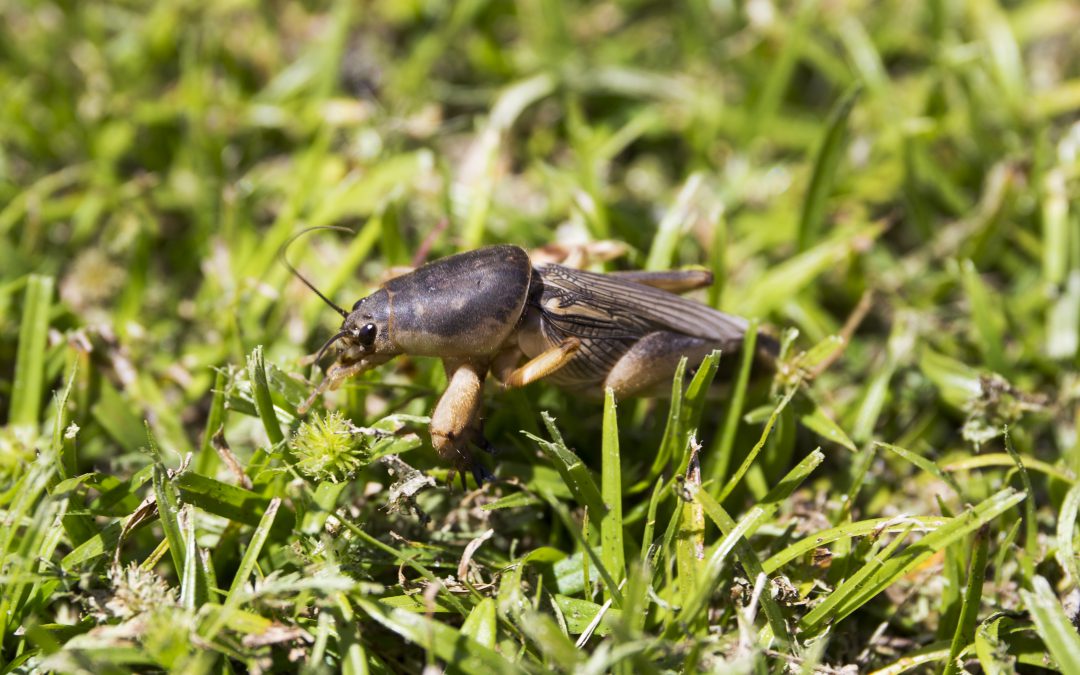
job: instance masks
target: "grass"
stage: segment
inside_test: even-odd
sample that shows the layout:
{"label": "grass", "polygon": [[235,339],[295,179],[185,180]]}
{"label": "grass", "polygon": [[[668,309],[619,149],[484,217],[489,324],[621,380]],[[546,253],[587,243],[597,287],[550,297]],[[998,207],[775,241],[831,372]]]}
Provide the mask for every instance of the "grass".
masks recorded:
{"label": "grass", "polygon": [[[0,6],[0,448],[0,671],[124,671],[487,672],[999,672],[1079,669],[1077,515],[1080,505],[1080,11],[1063,0],[932,2],[573,3],[566,0],[411,2],[56,3],[21,0]],[[500,480],[479,490],[454,486],[430,449],[426,421],[446,379],[437,360],[401,357],[330,394],[305,418],[296,413],[317,377],[299,361],[336,330],[338,317],[274,261],[279,246],[303,227],[350,227],[309,235],[293,248],[294,261],[337,303],[350,307],[389,269],[499,241],[535,248],[558,242],[595,269],[709,267],[719,282],[697,298],[760,322],[784,345],[776,374],[750,378],[750,361],[728,354],[677,374],[670,400],[581,401],[545,384],[486,394],[485,428],[500,454],[484,460]]]}

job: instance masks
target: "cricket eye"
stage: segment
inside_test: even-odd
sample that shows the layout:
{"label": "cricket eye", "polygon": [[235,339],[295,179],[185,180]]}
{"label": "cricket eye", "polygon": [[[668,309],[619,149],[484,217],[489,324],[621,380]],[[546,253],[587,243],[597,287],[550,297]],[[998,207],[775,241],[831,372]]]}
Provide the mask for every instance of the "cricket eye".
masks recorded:
{"label": "cricket eye", "polygon": [[372,323],[368,323],[359,328],[356,335],[357,339],[365,346],[370,346],[374,341],[377,334],[377,329],[376,325]]}
{"label": "cricket eye", "polygon": [[353,312],[357,311],[362,305],[365,301],[366,298],[362,298],[355,303],[352,308]]}

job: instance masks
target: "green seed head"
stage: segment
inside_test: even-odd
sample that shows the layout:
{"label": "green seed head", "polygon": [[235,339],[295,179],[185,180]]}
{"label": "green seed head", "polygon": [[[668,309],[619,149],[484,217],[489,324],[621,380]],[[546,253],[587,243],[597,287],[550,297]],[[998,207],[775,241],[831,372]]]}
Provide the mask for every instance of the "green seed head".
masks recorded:
{"label": "green seed head", "polygon": [[323,415],[315,414],[310,421],[302,423],[291,442],[297,468],[303,475],[315,481],[341,482],[352,478],[356,472],[370,461],[370,455],[364,436],[358,433],[357,428],[339,412],[333,411]]}

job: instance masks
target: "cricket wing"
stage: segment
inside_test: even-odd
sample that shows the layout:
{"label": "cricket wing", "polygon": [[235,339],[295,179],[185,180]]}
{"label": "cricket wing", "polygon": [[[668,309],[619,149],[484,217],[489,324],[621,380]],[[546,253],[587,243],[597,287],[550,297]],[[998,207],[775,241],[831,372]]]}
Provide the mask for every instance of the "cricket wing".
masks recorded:
{"label": "cricket wing", "polygon": [[545,319],[562,333],[585,338],[634,339],[655,331],[669,331],[708,340],[726,349],[737,347],[744,337],[748,324],[745,319],[720,312],[707,306],[655,288],[616,277],[549,264],[538,268],[544,283],[542,306]]}

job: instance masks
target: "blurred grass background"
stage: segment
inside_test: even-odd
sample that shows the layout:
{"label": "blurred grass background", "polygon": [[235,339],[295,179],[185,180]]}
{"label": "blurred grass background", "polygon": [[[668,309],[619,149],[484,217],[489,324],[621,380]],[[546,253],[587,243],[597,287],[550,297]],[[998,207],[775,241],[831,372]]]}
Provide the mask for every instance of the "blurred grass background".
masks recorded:
{"label": "blurred grass background", "polygon": [[[425,2],[6,2],[0,4],[0,567],[3,671],[149,669],[219,672],[262,669],[607,671],[955,670],[958,660],[992,673],[1039,666],[1077,672],[1077,562],[1073,540],[1080,488],[1080,6],[1061,0],[575,2],[568,0]],[[368,293],[386,269],[491,243],[580,248],[621,241],[623,254],[598,268],[710,267],[719,283],[698,299],[761,321],[789,344],[778,376],[713,401],[695,397],[609,407],[576,401],[544,385],[487,397],[487,432],[503,453],[489,464],[507,481],[469,493],[449,488],[427,445],[424,419],[445,381],[437,361],[401,359],[346,387],[328,403],[345,414],[300,432],[295,407],[308,391],[298,359],[333,333],[338,318],[274,262],[277,248],[302,227],[344,225],[357,235],[322,232],[297,243],[293,258],[322,290],[344,307]],[[336,446],[350,423],[394,433],[358,450]],[[871,297],[867,315],[835,364],[846,319]],[[687,450],[701,438],[700,482]],[[565,445],[539,414],[553,414]],[[326,469],[320,451],[346,457]]]}

